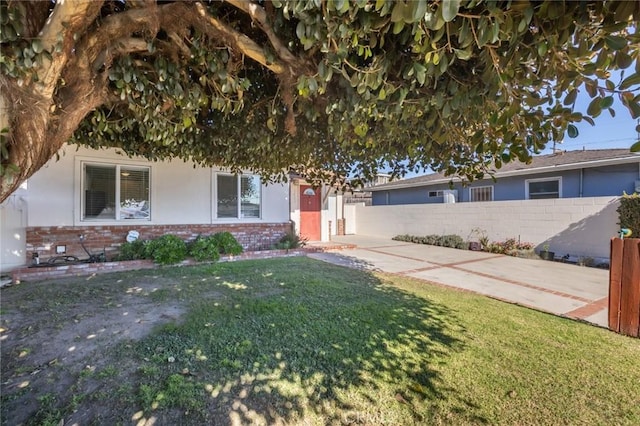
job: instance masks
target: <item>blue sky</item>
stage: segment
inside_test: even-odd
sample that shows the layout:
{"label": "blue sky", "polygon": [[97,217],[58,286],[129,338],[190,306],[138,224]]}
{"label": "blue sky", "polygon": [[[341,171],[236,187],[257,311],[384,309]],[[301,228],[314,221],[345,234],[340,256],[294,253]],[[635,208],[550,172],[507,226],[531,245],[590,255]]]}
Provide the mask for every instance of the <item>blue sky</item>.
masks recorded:
{"label": "blue sky", "polygon": [[[563,142],[556,147],[563,150],[591,149],[624,148],[630,148],[632,144],[640,139],[635,127],[639,124],[637,120],[632,119],[628,110],[617,99],[613,106],[616,112],[616,117],[612,118],[608,111],[603,111],[601,115],[595,119],[595,126],[591,126],[589,123],[583,122],[575,124],[579,131],[578,137],[572,139],[566,136]],[[586,99],[579,99],[580,104],[576,104],[576,110],[584,113],[590,100],[587,96]],[[553,145],[553,143],[549,143],[543,154],[551,153]]]}
{"label": "blue sky", "polygon": [[[575,138],[569,138],[566,134],[562,143],[556,145],[556,149],[569,151],[586,149],[590,150],[597,149],[630,148],[636,141],[640,140],[640,136],[635,128],[640,122],[631,118],[629,110],[614,96],[615,100],[613,105],[616,115],[614,119],[608,111],[603,111],[600,116],[595,119],[595,127],[586,122],[575,123],[579,131],[579,135]],[[584,94],[578,96],[576,103],[575,110],[585,113],[591,98]],[[431,169],[415,173],[409,173],[403,178],[409,178],[432,173]],[[551,141],[540,154],[551,154],[554,147]]]}

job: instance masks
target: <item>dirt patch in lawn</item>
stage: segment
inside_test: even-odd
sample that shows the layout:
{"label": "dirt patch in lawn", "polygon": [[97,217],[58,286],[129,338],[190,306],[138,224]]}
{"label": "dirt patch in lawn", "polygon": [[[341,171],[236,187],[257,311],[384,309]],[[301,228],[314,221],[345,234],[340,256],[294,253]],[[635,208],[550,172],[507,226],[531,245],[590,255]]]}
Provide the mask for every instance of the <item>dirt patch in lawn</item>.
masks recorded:
{"label": "dirt patch in lawn", "polygon": [[[0,319],[2,424],[44,424],[55,419],[56,410],[52,408],[60,402],[69,400],[73,411],[74,398],[86,398],[99,382],[92,384],[96,372],[102,372],[101,381],[113,370],[108,353],[123,343],[137,341],[151,332],[156,326],[169,323],[179,323],[187,303],[174,296],[181,286],[180,278],[168,278],[148,273],[115,274],[87,277],[26,283],[3,288],[0,293],[1,309]],[[115,413],[109,413],[109,407],[100,407],[104,411],[98,416],[93,413],[75,413],[72,417],[83,425],[82,418],[114,419]],[[118,365],[113,375],[122,377],[127,362]],[[82,393],[77,392],[81,378]],[[214,290],[207,297],[217,297]]]}

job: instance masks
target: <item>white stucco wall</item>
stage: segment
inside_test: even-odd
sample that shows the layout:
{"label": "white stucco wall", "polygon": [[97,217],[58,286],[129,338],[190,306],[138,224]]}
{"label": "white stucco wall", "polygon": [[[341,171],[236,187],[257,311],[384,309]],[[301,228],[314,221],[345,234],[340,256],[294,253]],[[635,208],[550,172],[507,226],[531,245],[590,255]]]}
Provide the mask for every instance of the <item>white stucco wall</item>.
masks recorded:
{"label": "white stucco wall", "polygon": [[[228,223],[285,222],[289,221],[289,193],[287,184],[262,185],[261,208],[261,217],[257,219],[215,219],[215,196],[214,175],[221,169],[213,168],[193,167],[193,163],[176,160],[161,162],[149,162],[143,159],[131,159],[117,153],[115,149],[104,150],[78,149],[69,146],[64,148],[64,152],[59,161],[52,160],[29,180],[29,187],[26,197],[28,208],[27,226],[65,226],[114,224],[114,222],[80,221],[82,161],[101,162],[147,166],[151,168],[150,177],[151,221],[142,220],[138,222],[144,224],[195,224]],[[139,221],[117,221],[117,223],[135,223]]]}
{"label": "white stucco wall", "polygon": [[378,206],[356,205],[356,233],[360,235],[369,235],[389,238],[401,234],[419,235],[440,234],[456,234],[466,239],[474,239],[472,231],[476,228],[483,230],[492,241],[500,241],[509,238],[514,238],[533,243],[539,247],[546,243],[559,256],[588,256],[601,259],[608,259],[610,238],[615,236],[619,228],[617,224],[618,218],[616,210],[619,204],[617,197],[592,197],[584,198],[463,203],[449,204],[425,204]]}
{"label": "white stucco wall", "polygon": [[[143,159],[134,159],[118,154],[115,149],[95,150],[66,146],[60,153],[60,160],[53,159],[28,180],[27,189],[19,189],[0,205],[0,273],[8,272],[27,263],[26,255],[25,228],[33,226],[93,226],[123,224],[163,225],[184,224],[251,223],[281,223],[289,221],[289,193],[288,184],[270,184],[261,186],[261,217],[257,219],[217,219],[215,213],[215,174],[221,169],[213,168],[193,167],[192,163],[179,160],[163,162],[149,162]],[[99,162],[146,166],[150,167],[150,190],[151,220],[81,221],[81,195],[82,161]]]}
{"label": "white stucco wall", "polygon": [[350,204],[345,203],[344,206],[345,230],[345,234],[349,235],[350,234],[356,234],[356,206],[364,206],[364,203]]}
{"label": "white stucco wall", "polygon": [[0,206],[0,273],[4,273],[27,263],[25,245],[25,227],[27,220],[27,206],[25,196],[25,190],[24,185],[7,198]]}

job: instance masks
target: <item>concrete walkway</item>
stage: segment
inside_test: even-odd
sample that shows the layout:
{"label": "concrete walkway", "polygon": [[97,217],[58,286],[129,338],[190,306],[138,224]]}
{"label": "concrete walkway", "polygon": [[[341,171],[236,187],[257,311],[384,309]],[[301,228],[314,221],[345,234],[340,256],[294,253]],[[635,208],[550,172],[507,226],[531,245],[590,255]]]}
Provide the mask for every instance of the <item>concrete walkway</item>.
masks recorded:
{"label": "concrete walkway", "polygon": [[416,278],[442,285],[463,289],[494,298],[562,316],[586,321],[607,328],[608,290],[609,271],[535,259],[525,259],[482,252],[476,252],[402,242],[367,236],[349,235],[341,237],[334,237],[332,242],[342,246],[356,248],[310,254],[313,258],[345,266],[382,271]]}

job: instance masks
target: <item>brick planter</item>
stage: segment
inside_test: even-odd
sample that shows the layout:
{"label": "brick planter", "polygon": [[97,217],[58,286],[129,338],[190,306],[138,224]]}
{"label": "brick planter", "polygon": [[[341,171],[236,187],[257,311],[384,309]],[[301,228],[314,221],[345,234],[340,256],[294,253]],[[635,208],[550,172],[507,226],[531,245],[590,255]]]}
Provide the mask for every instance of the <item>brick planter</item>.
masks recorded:
{"label": "brick planter", "polygon": [[112,259],[118,254],[120,245],[125,242],[126,235],[132,230],[138,231],[141,240],[150,240],[166,234],[173,234],[188,242],[193,240],[199,235],[208,235],[226,231],[232,233],[246,251],[269,250],[283,236],[292,228],[289,222],[282,223],[212,224],[178,225],[120,225],[98,226],[26,227],[26,246],[27,258],[31,259],[32,253],[37,252],[42,262],[46,262],[49,257],[56,256],[56,246],[65,246],[67,255],[73,255],[81,259],[88,258],[80,244],[79,235],[85,235],[85,244],[91,253],[106,251],[107,259]]}
{"label": "brick planter", "polygon": [[[84,263],[43,267],[22,268],[12,271],[12,282],[15,284],[24,281],[33,281],[78,276],[83,276],[95,274],[122,271],[163,268],[165,266],[156,264],[151,260],[134,260],[132,261],[122,261],[98,263]],[[309,248],[286,250],[267,250],[246,252],[240,255],[234,256],[222,256],[218,262],[228,262],[241,260],[264,259],[278,257],[286,257],[305,256],[307,253],[321,251],[321,248]],[[188,259],[178,264],[178,266],[191,266],[207,263],[205,262],[197,262],[192,259]]]}

